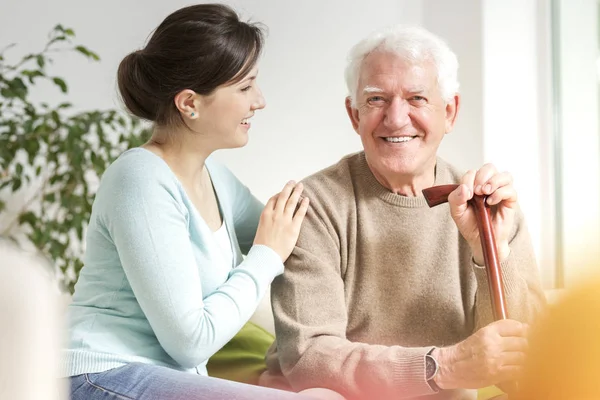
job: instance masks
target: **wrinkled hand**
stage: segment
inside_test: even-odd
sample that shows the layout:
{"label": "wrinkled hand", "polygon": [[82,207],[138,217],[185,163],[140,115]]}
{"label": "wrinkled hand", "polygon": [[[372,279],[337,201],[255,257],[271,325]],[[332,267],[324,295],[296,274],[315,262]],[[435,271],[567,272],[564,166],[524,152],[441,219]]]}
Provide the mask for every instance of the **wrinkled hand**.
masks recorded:
{"label": "wrinkled hand", "polygon": [[435,349],[432,355],[438,362],[440,369],[434,380],[441,389],[453,389],[457,388],[476,389],[512,380],[522,373],[528,347],[527,337],[529,328],[526,324],[513,320],[501,320],[492,323],[456,345],[445,348]]}
{"label": "wrinkled hand", "polygon": [[266,245],[275,251],[281,258],[283,262],[289,257],[295,245],[299,235],[301,225],[308,209],[309,201],[307,197],[301,198],[301,194],[303,190],[303,184],[291,181],[286,184],[281,192],[271,197],[265,206],[261,215],[254,242],[255,245]]}
{"label": "wrinkled hand", "polygon": [[483,265],[484,260],[474,208],[468,206],[468,201],[472,199],[474,194],[488,196],[486,202],[491,208],[492,227],[494,232],[500,262],[504,261],[510,253],[509,242],[509,237],[513,227],[517,205],[517,194],[512,184],[513,178],[508,172],[499,173],[492,164],[485,164],[481,169],[468,171],[462,178],[459,186],[448,197],[451,214],[460,232],[470,246],[476,264]]}

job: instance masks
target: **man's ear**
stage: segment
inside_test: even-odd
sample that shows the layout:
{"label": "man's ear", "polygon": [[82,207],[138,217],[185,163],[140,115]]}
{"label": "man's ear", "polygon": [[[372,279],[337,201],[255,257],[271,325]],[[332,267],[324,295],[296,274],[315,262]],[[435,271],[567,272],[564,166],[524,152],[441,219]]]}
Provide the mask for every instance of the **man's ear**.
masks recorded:
{"label": "man's ear", "polygon": [[446,110],[445,121],[445,132],[446,134],[451,132],[455,124],[457,115],[460,108],[460,95],[457,93],[446,105],[445,112]]}
{"label": "man's ear", "polygon": [[198,109],[199,105],[197,99],[198,95],[194,91],[189,89],[185,89],[176,94],[174,98],[174,104],[181,114],[190,118],[194,119],[199,115]]}
{"label": "man's ear", "polygon": [[359,120],[359,116],[358,109],[357,109],[352,106],[352,101],[350,97],[348,97],[350,96],[346,97],[345,102],[346,110],[351,121],[353,127],[356,132],[358,133]]}

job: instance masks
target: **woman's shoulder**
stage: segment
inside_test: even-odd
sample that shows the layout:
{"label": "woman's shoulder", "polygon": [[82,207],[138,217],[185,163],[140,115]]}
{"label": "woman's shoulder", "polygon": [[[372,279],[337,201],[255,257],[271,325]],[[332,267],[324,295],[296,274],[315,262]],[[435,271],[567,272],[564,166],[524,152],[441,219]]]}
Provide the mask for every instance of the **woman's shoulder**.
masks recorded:
{"label": "woman's shoulder", "polygon": [[148,150],[141,148],[132,148],[121,154],[107,169],[102,177],[102,181],[108,181],[116,183],[141,184],[152,184],[158,182],[177,182],[177,178],[162,158]]}
{"label": "woman's shoulder", "polygon": [[134,148],[124,152],[108,167],[102,176],[96,197],[96,201],[100,200],[107,203],[120,202],[134,202],[156,196],[167,191],[170,195],[178,198],[179,182],[175,175],[162,158],[155,154],[143,148]]}

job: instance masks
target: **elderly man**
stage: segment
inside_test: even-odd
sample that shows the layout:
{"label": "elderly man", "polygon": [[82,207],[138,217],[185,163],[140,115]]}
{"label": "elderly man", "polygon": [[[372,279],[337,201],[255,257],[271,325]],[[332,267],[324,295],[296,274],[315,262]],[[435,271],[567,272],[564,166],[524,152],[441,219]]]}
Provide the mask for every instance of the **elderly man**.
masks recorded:
{"label": "elderly man", "polygon": [[[360,136],[364,149],[303,180],[306,194],[312,201],[297,244],[286,264],[286,272],[272,283],[272,298],[277,340],[267,356],[268,369],[261,382],[268,385],[284,381],[293,391],[317,386],[332,389],[348,399],[475,399],[475,389],[510,380],[521,371],[527,347],[527,323],[536,316],[545,303],[534,256],[510,173],[500,173],[490,164],[463,174],[436,155],[442,138],[453,129],[459,107],[456,57],[443,41],[423,29],[399,27],[372,34],[352,48],[345,76],[350,93],[345,105],[353,127]],[[510,319],[494,323],[479,236],[473,210],[467,203],[475,194],[488,196],[506,293]],[[429,209],[421,192],[432,185],[459,183],[447,205]]]}

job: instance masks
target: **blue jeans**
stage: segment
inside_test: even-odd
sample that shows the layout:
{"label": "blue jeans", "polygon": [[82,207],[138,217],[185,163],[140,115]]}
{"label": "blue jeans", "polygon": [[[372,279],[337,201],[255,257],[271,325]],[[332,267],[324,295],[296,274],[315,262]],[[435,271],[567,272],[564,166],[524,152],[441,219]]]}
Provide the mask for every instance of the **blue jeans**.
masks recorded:
{"label": "blue jeans", "polygon": [[295,393],[251,385],[215,378],[183,372],[164,367],[137,363],[132,363],[125,366],[99,373],[77,375],[70,378],[71,400],[171,400],[279,400],[309,400],[314,398]]}

